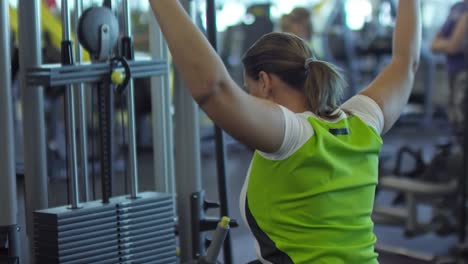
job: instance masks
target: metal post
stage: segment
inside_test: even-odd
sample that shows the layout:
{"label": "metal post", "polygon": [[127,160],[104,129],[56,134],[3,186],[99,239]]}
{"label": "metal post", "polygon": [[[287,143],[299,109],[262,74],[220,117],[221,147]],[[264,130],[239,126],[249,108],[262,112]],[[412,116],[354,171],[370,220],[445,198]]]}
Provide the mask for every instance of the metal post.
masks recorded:
{"label": "metal post", "polygon": [[467,218],[467,192],[468,184],[467,180],[468,174],[468,119],[465,114],[468,113],[468,89],[466,89],[464,96],[464,111],[465,115],[463,127],[463,163],[464,163],[462,172],[459,176],[459,206],[458,233],[458,243],[460,247],[467,247],[466,231],[468,221]]}
{"label": "metal post", "polygon": [[[128,138],[129,156],[130,190],[131,198],[136,198],[138,193],[138,172],[137,163],[136,140],[135,115],[134,94],[134,85],[133,80],[130,80],[127,89],[128,129]],[[130,9],[128,2],[128,0],[123,0],[124,26],[124,35],[129,43],[127,47],[127,59],[133,60],[133,45],[131,37],[132,37],[132,29]]]}
{"label": "metal post", "polygon": [[[13,98],[11,92],[11,67],[10,38],[9,15],[9,5],[7,1],[0,1],[0,31],[0,125],[2,128],[0,131],[0,166],[0,227],[12,226],[16,227],[18,223],[17,214],[18,215],[16,185],[15,160],[15,150],[14,145],[15,139],[14,135],[13,110],[12,102]],[[12,233],[9,237],[10,250],[14,249],[13,256],[19,256],[19,250],[15,246],[20,244],[17,240],[18,236],[12,236],[18,232],[10,232]]]}
{"label": "metal post", "polygon": [[[161,77],[152,77],[151,82],[152,120],[154,158],[155,184],[156,182],[155,190],[161,192],[175,194],[174,163],[174,156],[173,152],[174,148],[173,128],[171,108],[172,104],[172,98],[170,86],[170,72]],[[163,36],[156,19],[153,15],[150,20],[150,48],[152,57],[158,59],[165,60],[167,64],[167,68],[170,69],[168,49]]]}
{"label": "metal post", "polygon": [[424,113],[423,124],[425,127],[429,127],[432,125],[433,113],[433,96],[434,86],[435,66],[434,61],[431,54],[429,49],[426,47],[421,48],[421,61],[424,62],[424,68],[421,69],[425,71],[423,82],[424,86]]}
{"label": "metal post", "polygon": [[[88,160],[88,150],[87,129],[86,106],[86,92],[84,84],[79,84],[78,87],[76,96],[77,96],[79,116],[78,118],[79,130],[79,150],[81,174],[81,179],[83,179],[84,201],[90,201],[90,185],[89,181]],[[81,16],[83,8],[83,0],[75,0],[75,20],[77,24],[77,22]],[[78,41],[76,41],[76,63],[83,63],[83,51]],[[75,39],[78,40],[77,30],[75,30]]]}
{"label": "metal post", "polygon": [[413,235],[417,232],[416,228],[418,219],[417,218],[417,217],[416,196],[412,193],[406,193],[405,197],[407,205],[406,204],[406,209],[408,213],[408,218],[406,221],[405,226],[406,232],[410,232],[411,235]]}
{"label": "metal post", "polygon": [[[78,177],[78,169],[76,145],[76,116],[73,86],[68,85],[65,91],[66,121],[67,149],[67,172],[70,179],[70,194],[71,208],[74,209],[78,208],[79,204]],[[73,46],[70,41],[71,37],[70,28],[70,16],[68,0],[62,0],[62,51],[62,64],[73,64],[73,54],[72,50]]]}
{"label": "metal post", "polygon": [[17,258],[20,262],[21,264],[21,257],[22,259],[21,252],[20,234],[20,230],[21,230],[19,226],[15,224],[8,227],[8,236],[9,256],[12,257]]}
{"label": "metal post", "polygon": [[[23,122],[24,140],[25,191],[26,197],[26,229],[29,240],[30,253],[32,253],[33,247],[33,211],[48,208],[47,173],[44,114],[43,90],[39,87],[27,87],[26,70],[30,67],[39,66],[42,60],[41,53],[40,4],[40,0],[19,0],[19,53],[21,69],[20,70],[20,84],[22,91]],[[34,263],[32,260],[27,263]]]}
{"label": "metal post", "polygon": [[340,11],[339,10],[340,20],[341,32],[343,39],[344,45],[344,49],[346,56],[347,60],[345,64],[349,72],[348,76],[349,80],[349,86],[350,88],[345,96],[349,98],[353,96],[358,92],[357,81],[358,71],[357,60],[355,52],[355,42],[353,39],[353,33],[346,25],[346,18],[347,14],[345,8],[345,0],[339,0],[338,3]]}
{"label": "metal post", "polygon": [[[181,252],[181,262],[186,262],[192,260],[192,242],[193,238],[191,232],[193,230],[190,216],[191,210],[191,194],[201,191],[201,177],[200,146],[199,123],[199,110],[189,93],[183,86],[180,76],[176,71],[174,80],[175,122],[175,154],[176,182],[181,183],[176,185],[178,214],[179,240]],[[190,15],[194,18],[193,12],[194,10],[193,1],[187,0],[180,1]]]}
{"label": "metal post", "polygon": [[[227,187],[226,164],[226,159],[224,135],[222,129],[215,125],[216,156],[218,187],[218,191],[220,202],[220,209],[221,217],[229,217],[228,189]],[[216,15],[215,0],[207,0],[206,14],[207,20],[206,24],[208,39],[215,50],[217,50],[217,32]],[[229,264],[233,263],[232,256],[232,250],[230,233],[227,235],[223,245],[224,263]]]}
{"label": "metal post", "polygon": [[67,41],[71,39],[70,28],[70,16],[68,2],[67,0],[62,0],[61,3],[61,7],[62,13],[61,11],[62,33],[62,41]]}

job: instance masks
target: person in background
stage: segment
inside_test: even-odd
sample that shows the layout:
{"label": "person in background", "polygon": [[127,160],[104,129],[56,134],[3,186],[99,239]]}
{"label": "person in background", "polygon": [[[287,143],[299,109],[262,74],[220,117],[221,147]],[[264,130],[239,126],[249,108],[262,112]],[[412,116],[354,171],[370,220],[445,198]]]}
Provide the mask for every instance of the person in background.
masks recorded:
{"label": "person in background", "polygon": [[313,33],[313,26],[311,22],[311,15],[308,9],[301,7],[295,7],[289,14],[283,15],[280,21],[280,31],[284,32],[288,32],[294,34],[303,39],[307,41],[307,42],[311,40]]}
{"label": "person in background", "polygon": [[463,126],[464,116],[464,104],[468,78],[468,47],[467,43],[468,25],[468,0],[464,0],[453,5],[447,18],[441,29],[436,36],[432,43],[432,52],[444,54],[447,59],[447,68],[449,76],[449,117],[455,128],[457,133],[461,132]]}

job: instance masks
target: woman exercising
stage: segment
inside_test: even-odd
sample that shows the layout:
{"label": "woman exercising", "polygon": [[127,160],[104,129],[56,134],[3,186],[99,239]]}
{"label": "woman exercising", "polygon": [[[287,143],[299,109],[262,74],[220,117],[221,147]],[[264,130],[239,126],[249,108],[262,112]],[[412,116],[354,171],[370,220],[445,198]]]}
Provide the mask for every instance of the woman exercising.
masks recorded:
{"label": "woman exercising", "polygon": [[232,80],[218,55],[193,23],[177,0],[151,0],[151,5],[172,53],[173,59],[193,98],[215,123],[241,142],[256,149],[241,196],[241,211],[257,242],[258,257],[262,263],[357,263],[361,264],[378,263],[374,247],[376,241],[371,216],[377,179],[378,157],[382,142],[381,135],[390,129],[398,118],[411,92],[420,52],[421,30],[419,0],[406,0],[400,1],[395,32],[392,61],[366,89],[341,105],[340,98],[344,85],[343,79],[333,65],[317,59],[302,39],[288,33],[270,33],[259,39],[246,53],[243,58],[247,93]]}

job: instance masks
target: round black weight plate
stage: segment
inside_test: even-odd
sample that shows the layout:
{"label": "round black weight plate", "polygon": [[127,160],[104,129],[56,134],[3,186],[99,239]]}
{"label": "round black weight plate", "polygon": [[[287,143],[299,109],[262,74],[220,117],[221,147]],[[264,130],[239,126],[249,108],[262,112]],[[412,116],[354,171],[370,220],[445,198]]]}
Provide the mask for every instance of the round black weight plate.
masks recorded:
{"label": "round black weight plate", "polygon": [[[119,33],[119,26],[118,21],[116,17],[109,8],[103,7],[91,7],[86,10],[82,15],[79,20],[78,29],[78,37],[79,41],[84,48],[95,57],[100,51],[100,34],[102,25],[107,25],[109,28],[109,39],[110,43],[109,48],[113,49],[117,41]],[[105,51],[105,55],[111,52],[111,50]]]}

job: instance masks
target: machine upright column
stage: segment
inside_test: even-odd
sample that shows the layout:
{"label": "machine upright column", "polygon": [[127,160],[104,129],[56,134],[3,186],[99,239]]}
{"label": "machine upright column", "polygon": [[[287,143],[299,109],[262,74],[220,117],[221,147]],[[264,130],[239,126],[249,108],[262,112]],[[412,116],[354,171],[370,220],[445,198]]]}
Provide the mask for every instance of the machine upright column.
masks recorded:
{"label": "machine upright column", "polygon": [[17,199],[17,192],[15,166],[15,150],[14,145],[15,141],[14,132],[13,112],[11,88],[11,67],[10,38],[9,15],[9,5],[7,1],[0,1],[0,96],[0,125],[3,129],[0,129],[0,206],[0,229],[7,230],[9,254],[10,257],[20,257],[19,244],[18,221],[17,216],[18,212]]}
{"label": "machine upright column", "polygon": [[26,73],[26,69],[30,67],[38,66],[42,63],[41,44],[40,14],[41,4],[41,0],[19,0],[19,58],[21,67],[20,70],[20,83],[22,98],[24,142],[25,189],[26,211],[26,229],[29,240],[28,244],[31,259],[28,263],[33,263],[32,257],[33,255],[33,211],[48,208],[47,168],[46,157],[44,107],[43,88],[35,86],[28,86]]}
{"label": "machine upright column", "polygon": [[[175,195],[174,160],[174,144],[172,110],[172,98],[170,86],[170,71],[163,76],[151,78],[152,123],[153,133],[152,137],[154,153],[155,190],[159,192],[169,193]],[[150,17],[150,46],[151,54],[153,58],[161,59],[166,61],[167,68],[170,69],[168,48],[158,24],[154,16]]]}
{"label": "machine upright column", "polygon": [[[192,236],[193,229],[191,219],[191,195],[201,191],[201,168],[200,145],[199,120],[199,109],[187,90],[183,86],[181,78],[176,71],[174,81],[175,123],[175,153],[176,183],[177,199],[179,240],[181,252],[181,262],[186,262],[193,259],[193,239],[200,239]],[[194,18],[194,1],[188,0],[183,0],[182,3],[189,14]]]}

